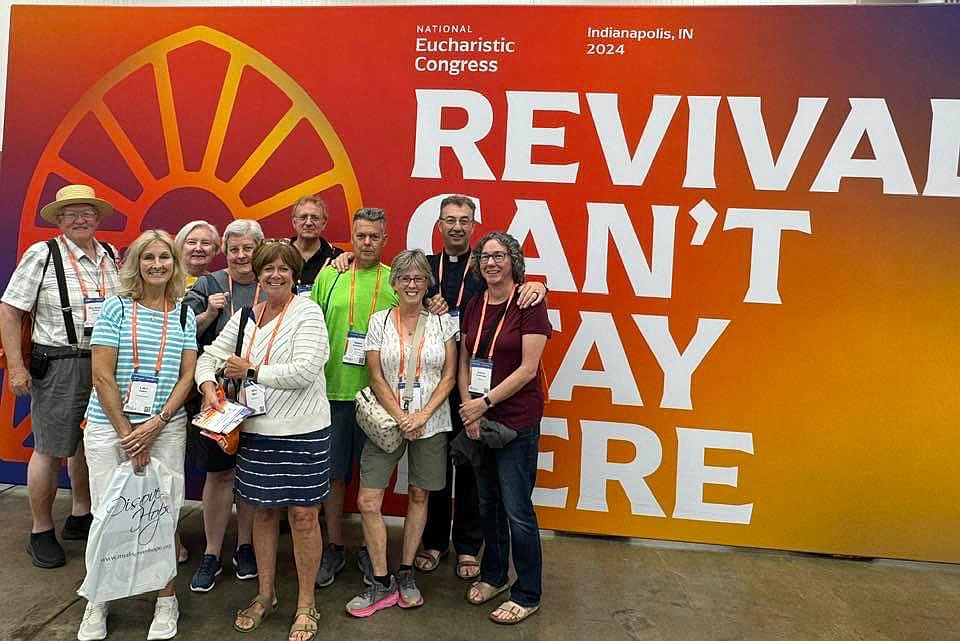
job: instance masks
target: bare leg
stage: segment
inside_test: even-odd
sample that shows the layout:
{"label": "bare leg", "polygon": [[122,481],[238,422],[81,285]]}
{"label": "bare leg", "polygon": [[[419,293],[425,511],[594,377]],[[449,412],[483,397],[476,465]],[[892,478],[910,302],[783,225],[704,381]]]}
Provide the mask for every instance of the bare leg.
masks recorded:
{"label": "bare leg", "polygon": [[[258,581],[258,597],[267,597],[271,600],[275,598],[274,579],[275,581],[279,510],[271,508],[253,508],[253,531],[252,538],[257,561]],[[238,615],[235,624],[244,629],[251,629],[255,622],[249,617]],[[253,608],[266,615],[261,606],[254,604]]]}
{"label": "bare leg", "polygon": [[165,597],[176,596],[175,584],[175,580],[171,580],[165,587],[165,588],[158,592],[157,597]]}
{"label": "bare leg", "polygon": [[330,483],[330,491],[327,499],[324,503],[324,517],[327,528],[328,539],[330,543],[338,545],[343,545],[342,521],[342,515],[345,492],[345,485],[343,479],[339,480],[332,480]]}
{"label": "bare leg", "polygon": [[57,489],[57,485],[60,466],[60,459],[33,451],[28,465],[27,480],[30,506],[33,520],[32,533],[43,532],[54,528],[52,516],[52,509]]}
{"label": "bare leg", "polygon": [[404,523],[401,565],[412,565],[420,542],[427,519],[429,491],[423,489],[413,485],[408,485],[408,507]]}
{"label": "bare leg", "polygon": [[237,499],[236,503],[237,519],[237,546],[252,543],[252,531],[254,519],[254,510],[253,506]]}
{"label": "bare leg", "polygon": [[229,470],[220,472],[207,472],[202,495],[203,518],[206,541],[205,553],[220,557],[224,535],[232,513],[233,499],[234,471]]}
{"label": "bare leg", "polygon": [[[298,608],[315,608],[315,578],[319,570],[322,551],[322,539],[316,507],[292,507],[288,509],[298,580]],[[289,638],[296,639],[311,636],[306,632],[298,632]],[[308,624],[310,620],[302,614],[294,623]]]}
{"label": "bare leg", "polygon": [[387,574],[387,562],[386,553],[387,533],[381,510],[384,493],[384,489],[366,488],[361,485],[358,496],[358,506],[362,519],[364,538],[370,558],[373,572],[375,576],[383,576]]}
{"label": "bare leg", "polygon": [[71,515],[76,516],[83,516],[91,512],[91,500],[89,486],[89,474],[82,439],[74,456],[68,458],[67,464],[71,487],[72,506]]}

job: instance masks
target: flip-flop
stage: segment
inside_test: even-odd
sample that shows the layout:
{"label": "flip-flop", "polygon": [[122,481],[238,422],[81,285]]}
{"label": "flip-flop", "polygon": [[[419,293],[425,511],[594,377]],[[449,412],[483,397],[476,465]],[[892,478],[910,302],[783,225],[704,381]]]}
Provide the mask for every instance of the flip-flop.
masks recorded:
{"label": "flip-flop", "polygon": [[[465,580],[476,580],[480,573],[480,562],[476,560],[462,560],[458,559],[455,569],[455,573],[458,578]],[[468,568],[475,569],[475,572],[468,574],[464,573],[463,570]]]}
{"label": "flip-flop", "polygon": [[[528,607],[521,606],[510,599],[502,604],[493,612],[489,616],[490,620],[497,624],[506,625],[515,625],[520,623],[538,611],[540,607],[539,605]],[[504,619],[495,617],[494,614],[499,611],[505,612],[510,615],[510,618]]]}
{"label": "flip-flop", "polygon": [[[466,598],[468,602],[474,605],[480,605],[489,601],[499,594],[508,589],[509,585],[509,581],[505,582],[504,585],[497,587],[482,581],[475,581],[471,585],[466,594]],[[480,598],[471,598],[471,590],[475,589],[480,593]]]}
{"label": "flip-flop", "polygon": [[414,561],[414,565],[419,572],[428,573],[436,570],[445,554],[439,552],[433,554],[426,550],[424,550],[417,553]]}

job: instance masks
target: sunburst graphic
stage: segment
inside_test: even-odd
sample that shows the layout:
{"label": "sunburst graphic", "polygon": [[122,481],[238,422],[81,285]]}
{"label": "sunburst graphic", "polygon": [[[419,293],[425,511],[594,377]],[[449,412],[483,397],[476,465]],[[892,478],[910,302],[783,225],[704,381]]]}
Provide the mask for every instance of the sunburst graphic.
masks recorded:
{"label": "sunburst graphic", "polygon": [[[206,26],[195,26],[160,40],[129,57],[97,81],[68,112],[47,143],[29,183],[20,218],[18,255],[33,243],[50,238],[52,230],[36,216],[42,201],[58,186],[67,183],[91,184],[99,196],[109,201],[125,217],[120,228],[100,229],[98,238],[124,248],[139,234],[150,211],[164,196],[183,189],[199,190],[218,200],[233,218],[261,220],[288,208],[304,194],[337,192],[344,217],[363,204],[357,178],[342,142],[328,120],[307,92],[281,68],[247,44]],[[174,75],[170,62],[170,53],[200,43],[226,55],[226,68],[220,84],[203,88],[217,98],[212,120],[199,163],[188,163],[181,134],[191,114],[189,106],[175,104]],[[232,122],[241,106],[241,79],[249,70],[257,73],[286,97],[288,108],[228,175],[224,176],[224,155]],[[107,93],[134,75],[149,72],[159,110],[159,132],[153,130],[152,137],[159,139],[165,156],[165,166],[146,160],[142,142],[136,144],[106,99]],[[93,117],[138,185],[135,197],[123,186],[124,178],[107,179],[64,152],[79,127]],[[282,145],[306,128],[318,152],[304,154],[293,173],[309,176],[290,184],[251,197],[248,188]],[[12,426],[13,437],[0,438],[0,460],[26,461],[31,450],[23,445],[30,432],[29,415],[13,426],[16,400],[5,384],[0,405],[0,425]]]}

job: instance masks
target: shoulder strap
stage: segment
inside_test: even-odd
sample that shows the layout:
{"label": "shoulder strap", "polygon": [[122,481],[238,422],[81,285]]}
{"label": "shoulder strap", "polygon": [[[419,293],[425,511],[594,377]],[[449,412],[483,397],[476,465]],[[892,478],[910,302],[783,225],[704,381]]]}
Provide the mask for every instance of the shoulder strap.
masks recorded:
{"label": "shoulder strap", "polygon": [[115,253],[112,248],[109,244],[102,241],[98,241],[105,251],[110,257],[116,265],[117,260]]}
{"label": "shoulder strap", "polygon": [[242,353],[243,343],[244,341],[245,327],[252,312],[252,307],[243,307],[241,310],[241,316],[239,321],[239,325],[235,351],[236,356],[240,357]]}
{"label": "shoulder strap", "polygon": [[417,359],[415,355],[419,352],[421,346],[424,338],[427,316],[423,311],[419,316],[410,350],[411,357],[406,361],[406,370],[403,374],[404,387],[403,400],[403,408],[406,409],[412,400],[414,392],[413,385],[416,373]]}
{"label": "shoulder strap", "polygon": [[188,315],[188,306],[181,301],[180,308],[180,322],[181,330],[185,331],[186,324]]}
{"label": "shoulder strap", "polygon": [[[336,276],[328,291],[326,299],[323,306],[325,320],[328,315],[329,309],[329,303],[336,284],[339,279],[343,273],[338,271]],[[374,300],[374,306],[376,303]]]}
{"label": "shoulder strap", "polygon": [[38,304],[40,292],[41,292],[46,273],[51,260],[51,253],[49,250],[42,270],[33,305],[31,309],[32,318],[31,331],[31,338],[36,327],[37,320],[35,311]]}
{"label": "shoulder strap", "polygon": [[65,328],[70,345],[76,348],[79,344],[75,326],[73,320],[72,308],[70,305],[69,296],[67,288],[62,256],[56,238],[46,241],[53,261],[56,274],[62,313],[64,320]]}

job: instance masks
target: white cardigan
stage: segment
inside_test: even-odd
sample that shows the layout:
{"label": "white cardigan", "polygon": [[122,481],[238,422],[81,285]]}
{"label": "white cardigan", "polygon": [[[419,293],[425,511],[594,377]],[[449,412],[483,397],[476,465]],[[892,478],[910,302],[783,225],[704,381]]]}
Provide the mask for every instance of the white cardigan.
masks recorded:
{"label": "white cardigan", "polygon": [[[326,392],[324,367],[329,355],[328,336],[321,308],[311,300],[300,296],[294,296],[286,312],[271,349],[269,364],[262,364],[278,317],[258,329],[250,358],[254,365],[260,364],[257,380],[265,388],[266,414],[245,420],[243,424],[243,431],[272,436],[287,436],[307,433],[327,428],[330,424],[330,410]],[[215,374],[234,353],[239,327],[240,309],[231,318],[212,344],[206,347],[198,359],[195,376],[198,387],[208,381],[216,381]],[[249,318],[245,328],[242,356],[246,356],[255,326],[254,318]]]}

